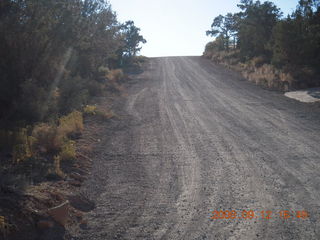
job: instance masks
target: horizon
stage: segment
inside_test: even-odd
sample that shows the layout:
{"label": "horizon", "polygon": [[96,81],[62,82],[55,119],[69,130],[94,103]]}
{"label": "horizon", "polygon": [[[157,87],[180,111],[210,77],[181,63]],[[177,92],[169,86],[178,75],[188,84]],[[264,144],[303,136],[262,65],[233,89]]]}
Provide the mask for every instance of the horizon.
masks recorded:
{"label": "horizon", "polygon": [[[134,0],[130,1],[124,0],[109,0],[113,11],[117,14],[118,21],[123,22],[130,20],[134,21],[136,26],[141,29],[141,33],[148,43],[142,45],[142,51],[138,54],[148,57],[162,57],[185,56],[198,56],[202,55],[206,44],[215,38],[206,36],[205,31],[209,29],[214,18],[220,14],[224,15],[229,12],[234,13],[241,10],[236,6],[241,1],[228,0],[219,5],[218,1],[202,0],[195,2],[191,0],[174,0],[176,1],[165,0],[153,2],[146,0]],[[282,11],[284,16],[293,12],[298,4],[298,0],[276,0],[272,2]]]}

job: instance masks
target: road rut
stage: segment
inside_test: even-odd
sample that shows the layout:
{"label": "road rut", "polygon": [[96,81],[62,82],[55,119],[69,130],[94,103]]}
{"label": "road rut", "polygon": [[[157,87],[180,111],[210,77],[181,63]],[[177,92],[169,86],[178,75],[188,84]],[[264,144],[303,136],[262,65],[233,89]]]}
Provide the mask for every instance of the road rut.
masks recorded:
{"label": "road rut", "polygon": [[[135,77],[138,81],[128,89],[129,93],[123,107],[129,120],[123,126],[111,132],[107,130],[94,165],[91,178],[84,187],[96,201],[96,207],[88,216],[88,228],[82,231],[78,239],[320,239],[320,163],[320,134],[319,109],[312,105],[307,105],[285,97],[280,93],[264,90],[245,81],[237,74],[224,69],[200,57],[168,57],[150,59],[143,73]],[[258,218],[250,219],[220,219],[210,220],[212,210],[234,210],[241,215],[243,210],[254,210]],[[278,212],[285,210],[294,211],[307,210],[310,216],[306,219],[300,219],[292,215],[289,219],[281,219]],[[261,219],[260,211],[272,211],[272,219]]]}

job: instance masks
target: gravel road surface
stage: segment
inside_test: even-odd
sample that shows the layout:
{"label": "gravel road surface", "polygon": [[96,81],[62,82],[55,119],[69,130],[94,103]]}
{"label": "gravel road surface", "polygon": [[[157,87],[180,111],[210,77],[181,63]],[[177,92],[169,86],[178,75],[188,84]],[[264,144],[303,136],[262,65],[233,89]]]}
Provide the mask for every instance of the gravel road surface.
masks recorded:
{"label": "gravel road surface", "polygon": [[[168,57],[149,59],[145,71],[134,78],[128,87],[128,96],[121,106],[123,110],[123,117],[118,126],[106,131],[93,166],[91,179],[86,182],[85,187],[96,203],[96,208],[87,215],[88,227],[82,231],[77,239],[89,240],[102,239],[195,239],[320,239],[320,110],[317,106],[299,102],[285,97],[281,93],[265,90],[243,80],[239,75],[214,64],[200,57]],[[234,219],[210,219],[214,210],[229,211],[234,210],[237,214]],[[297,211],[306,210],[310,215],[304,219],[297,217]],[[250,210],[254,211],[254,219],[246,219],[246,212]]]}

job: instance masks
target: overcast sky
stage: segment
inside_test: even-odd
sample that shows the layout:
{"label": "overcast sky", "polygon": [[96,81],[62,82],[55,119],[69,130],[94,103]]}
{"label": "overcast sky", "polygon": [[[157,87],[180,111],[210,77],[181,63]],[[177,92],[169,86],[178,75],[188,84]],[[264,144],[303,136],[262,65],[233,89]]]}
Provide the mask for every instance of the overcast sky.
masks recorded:
{"label": "overcast sky", "polygon": [[[209,42],[212,38],[206,36],[205,31],[209,29],[214,17],[220,14],[224,15],[229,12],[239,12],[237,5],[240,1],[232,0],[109,0],[113,10],[117,12],[118,19],[121,23],[127,20],[133,20],[136,26],[140,28],[142,34],[147,41],[142,48],[141,54],[149,57],[160,56],[174,56],[197,55],[201,55],[207,42]],[[286,14],[291,13],[296,7],[298,0],[274,0],[273,2]]]}

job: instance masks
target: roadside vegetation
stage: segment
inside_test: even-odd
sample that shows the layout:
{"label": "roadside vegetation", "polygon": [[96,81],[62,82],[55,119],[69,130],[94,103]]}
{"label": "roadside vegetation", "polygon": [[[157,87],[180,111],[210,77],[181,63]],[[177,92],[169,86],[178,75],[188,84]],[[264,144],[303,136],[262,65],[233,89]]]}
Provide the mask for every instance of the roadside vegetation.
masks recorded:
{"label": "roadside vegetation", "polygon": [[211,59],[215,62],[223,64],[242,73],[244,77],[260,85],[273,89],[286,91],[291,89],[295,89],[320,86],[320,0],[300,0],[295,11],[288,16],[284,16],[278,7],[273,3],[268,1],[264,2],[248,0],[241,0],[238,5],[240,12],[234,14],[230,13],[224,16],[220,15],[214,18],[211,29],[206,32],[207,35],[215,37],[214,41],[208,43],[205,48],[204,56]]}
{"label": "roadside vegetation", "polygon": [[[80,136],[83,129],[83,118],[82,111],[88,111],[87,105],[92,97],[101,95],[107,91],[111,94],[123,91],[120,81],[125,78],[124,70],[133,66],[139,67],[139,57],[135,57],[141,48],[140,44],[147,42],[139,33],[140,29],[135,26],[133,20],[122,24],[117,21],[116,16],[109,4],[102,0],[66,0],[54,1],[20,0],[16,1],[5,0],[0,2],[0,52],[2,57],[0,63],[0,146],[2,167],[6,158],[8,164],[19,164],[30,158],[36,158],[40,155],[50,156],[55,169],[57,169],[57,159],[61,160],[74,159],[75,153],[73,140]],[[97,115],[105,115],[98,111]]]}
{"label": "roadside vegetation", "polygon": [[[77,160],[76,141],[84,131],[84,118],[91,116],[97,117],[102,120],[109,119],[117,116],[110,110],[102,110],[96,107],[93,100],[95,97],[121,94],[124,90],[122,84],[128,71],[139,70],[144,59],[137,55],[146,40],[140,34],[140,29],[134,25],[133,21],[119,23],[116,18],[116,14],[106,0],[61,0],[57,1],[37,0],[1,0],[0,5],[0,121],[0,195],[5,198],[5,193],[17,193],[24,189],[25,185],[60,179],[64,179],[66,176],[62,166]],[[0,198],[0,216],[4,214],[1,208],[2,202]]]}

